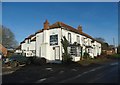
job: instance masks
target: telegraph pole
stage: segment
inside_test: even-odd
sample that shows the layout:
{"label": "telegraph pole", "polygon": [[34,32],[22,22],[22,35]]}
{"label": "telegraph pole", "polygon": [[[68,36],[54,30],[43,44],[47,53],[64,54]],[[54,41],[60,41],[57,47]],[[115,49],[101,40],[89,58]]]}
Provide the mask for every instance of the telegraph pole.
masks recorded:
{"label": "telegraph pole", "polygon": [[115,40],[113,36],[113,44],[115,48]]}

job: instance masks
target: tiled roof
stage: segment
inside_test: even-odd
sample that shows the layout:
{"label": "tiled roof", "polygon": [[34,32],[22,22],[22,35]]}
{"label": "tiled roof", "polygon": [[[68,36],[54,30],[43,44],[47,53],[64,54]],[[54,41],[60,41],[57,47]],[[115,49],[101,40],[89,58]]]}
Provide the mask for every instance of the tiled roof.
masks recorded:
{"label": "tiled roof", "polygon": [[29,36],[23,40],[20,44],[25,43],[25,40],[29,39],[34,36],[36,35],[34,34],[33,34]]}
{"label": "tiled roof", "polygon": [[[49,25],[49,29],[57,28],[61,27],[65,27],[62,29],[64,29],[77,33],[87,37],[98,42],[100,41],[98,41],[97,40],[93,38],[89,35],[83,32],[79,32],[78,29],[76,29],[68,25],[63,23],[64,22],[57,22],[55,23],[50,26]],[[101,43],[102,42],[100,42],[100,43]]]}
{"label": "tiled roof", "polygon": [[35,34],[43,32],[44,29],[37,31]]}
{"label": "tiled roof", "polygon": [[30,39],[32,37],[36,35],[34,34],[33,34],[29,36],[25,39]]}
{"label": "tiled roof", "polygon": [[36,37],[32,38],[34,39],[31,39],[31,41],[36,41]]}
{"label": "tiled roof", "polygon": [[[48,30],[51,29],[63,27],[63,29],[65,29],[79,34],[91,39],[100,43],[101,43],[101,42],[95,39],[89,35],[81,31],[81,32],[77,29],[73,28],[73,27],[66,24],[62,22],[57,22],[55,23],[51,25],[50,25]],[[36,35],[34,34],[40,33],[44,31],[44,29],[42,29],[36,32],[36,33],[29,36],[30,37],[25,38],[25,40],[22,42],[20,43],[24,43],[26,39],[29,39],[34,36]],[[30,41],[35,41],[37,39],[35,38]]]}
{"label": "tiled roof", "polygon": [[17,50],[21,49],[21,44],[15,49]]}
{"label": "tiled roof", "polygon": [[20,44],[25,43],[25,41],[24,39],[21,43],[20,41]]}

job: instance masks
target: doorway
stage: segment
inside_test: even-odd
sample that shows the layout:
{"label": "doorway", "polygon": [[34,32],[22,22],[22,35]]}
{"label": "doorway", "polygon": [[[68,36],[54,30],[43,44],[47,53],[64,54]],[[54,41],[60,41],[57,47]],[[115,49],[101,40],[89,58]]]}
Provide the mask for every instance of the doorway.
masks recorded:
{"label": "doorway", "polygon": [[60,60],[60,47],[58,46],[56,47],[55,48],[55,60]]}

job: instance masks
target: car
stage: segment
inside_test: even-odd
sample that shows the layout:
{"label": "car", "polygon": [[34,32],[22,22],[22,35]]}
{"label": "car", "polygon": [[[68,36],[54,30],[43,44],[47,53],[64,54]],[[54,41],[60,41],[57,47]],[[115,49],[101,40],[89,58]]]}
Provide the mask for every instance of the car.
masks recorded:
{"label": "car", "polygon": [[2,54],[0,52],[0,61],[2,58]]}
{"label": "car", "polygon": [[2,58],[2,65],[8,64],[9,62],[9,58],[3,57]]}
{"label": "car", "polygon": [[13,56],[9,57],[9,63],[11,67],[16,67],[22,64],[31,64],[31,59],[30,59],[25,56],[19,55],[11,55]]}

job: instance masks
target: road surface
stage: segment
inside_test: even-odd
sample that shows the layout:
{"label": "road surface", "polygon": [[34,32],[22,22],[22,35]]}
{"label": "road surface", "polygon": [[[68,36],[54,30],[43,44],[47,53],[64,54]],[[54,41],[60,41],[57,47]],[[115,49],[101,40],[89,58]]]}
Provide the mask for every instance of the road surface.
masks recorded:
{"label": "road surface", "polygon": [[98,65],[94,64],[89,66],[84,67],[74,64],[76,65],[66,65],[68,66],[54,65],[38,66],[29,66],[21,68],[10,74],[7,74],[3,75],[3,83],[118,83],[119,79],[119,72],[118,72],[120,68],[119,67],[119,63],[115,61],[116,62],[111,62],[106,64]]}

